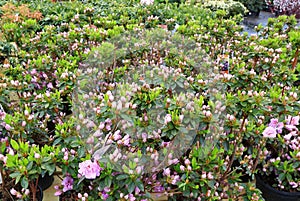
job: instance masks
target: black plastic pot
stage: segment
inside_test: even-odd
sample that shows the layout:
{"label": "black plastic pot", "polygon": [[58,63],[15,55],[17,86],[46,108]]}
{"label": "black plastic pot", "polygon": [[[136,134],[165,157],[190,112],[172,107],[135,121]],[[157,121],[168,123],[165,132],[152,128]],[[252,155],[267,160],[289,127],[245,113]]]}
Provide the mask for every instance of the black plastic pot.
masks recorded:
{"label": "black plastic pot", "polygon": [[262,192],[262,194],[265,200],[268,201],[300,201],[300,192],[290,192],[280,191],[272,187],[268,184],[263,181],[260,176],[256,176],[256,185]]}
{"label": "black plastic pot", "polygon": [[[39,189],[37,193],[37,199],[38,201],[42,201],[43,199],[43,191],[41,187],[39,185],[38,188]],[[3,197],[2,193],[0,193],[0,200],[3,201],[11,201],[11,198],[7,198]]]}
{"label": "black plastic pot", "polygon": [[52,175],[49,176],[48,174],[45,174],[43,178],[41,175],[39,177],[38,184],[41,188],[43,191],[47,189],[53,184],[54,180],[54,176]]}
{"label": "black plastic pot", "polygon": [[39,190],[38,195],[37,197],[38,201],[42,201],[43,199],[43,190],[41,186],[38,186]]}

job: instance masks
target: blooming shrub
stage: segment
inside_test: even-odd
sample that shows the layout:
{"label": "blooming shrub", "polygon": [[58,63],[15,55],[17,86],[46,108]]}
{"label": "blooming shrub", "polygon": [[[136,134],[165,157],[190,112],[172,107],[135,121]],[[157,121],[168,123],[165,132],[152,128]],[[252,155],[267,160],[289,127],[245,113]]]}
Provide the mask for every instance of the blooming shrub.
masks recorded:
{"label": "blooming shrub", "polygon": [[226,15],[228,16],[232,16],[240,14],[243,15],[247,13],[248,11],[246,7],[241,3],[237,1],[233,1],[232,0],[228,1],[204,1],[203,7],[208,8],[213,11],[222,10],[226,11]]}
{"label": "blooming shrub", "polygon": [[278,13],[279,14],[293,15],[294,14],[298,17],[300,17],[300,2],[297,0],[276,0],[270,1],[266,0],[267,5],[270,6],[273,11]]}
{"label": "blooming shrub", "polygon": [[[266,166],[266,172],[278,181],[274,186],[289,186],[289,191],[298,188],[298,175],[290,173],[291,163],[297,160],[297,116],[300,111],[297,80],[300,39],[295,17],[280,16],[276,19],[270,18],[266,26],[259,25],[255,29],[257,33],[252,35],[243,32],[241,15],[228,18],[226,11],[204,9],[197,4],[161,4],[156,1],[146,6],[139,1],[117,1],[74,1],[70,2],[30,1],[28,5],[29,11],[41,13],[41,18],[33,19],[31,15],[23,15],[18,21],[0,20],[1,28],[0,93],[1,108],[0,119],[1,144],[0,167],[5,176],[9,171],[17,173],[5,178],[13,180],[21,175],[18,185],[26,185],[33,182],[37,175],[34,171],[29,179],[25,177],[24,164],[30,166],[28,161],[16,160],[25,155],[34,162],[42,159],[44,154],[47,167],[42,167],[43,172],[53,173],[58,166],[62,171],[62,184],[56,187],[56,194],[71,200],[151,200],[151,192],[168,195],[170,200],[209,200],[232,199],[257,200],[262,199],[259,190],[254,187],[253,180],[256,171],[266,177],[262,167]],[[10,192],[17,197],[28,196],[29,191],[15,188]],[[29,144],[32,151],[27,153],[21,152],[17,144]],[[54,156],[48,152],[40,153],[42,145],[55,150]],[[145,32],[147,37],[128,37],[127,33],[138,36]],[[277,177],[275,171],[289,173]],[[165,38],[165,33],[170,34],[174,39]],[[157,31],[156,27],[163,27],[166,31]],[[38,164],[27,169],[39,168]],[[212,93],[223,89],[223,93]],[[24,169],[19,170],[19,162]]]}
{"label": "blooming shrub", "polygon": [[[260,168],[260,173],[265,180],[275,188],[280,189],[291,192],[299,191],[299,159],[300,155],[299,142],[299,121],[300,115],[293,116],[287,115],[284,120],[280,123],[278,119],[272,119],[269,125],[263,133],[266,141],[265,149],[263,151],[262,164]],[[271,177],[276,178],[270,180]]]}

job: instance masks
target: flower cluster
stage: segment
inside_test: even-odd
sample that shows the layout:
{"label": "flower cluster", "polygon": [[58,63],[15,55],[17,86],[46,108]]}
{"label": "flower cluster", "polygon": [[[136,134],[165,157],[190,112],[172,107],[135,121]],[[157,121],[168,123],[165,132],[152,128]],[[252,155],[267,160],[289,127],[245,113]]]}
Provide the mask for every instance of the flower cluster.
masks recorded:
{"label": "flower cluster", "polygon": [[[39,174],[54,174],[57,167],[62,172],[62,183],[55,188],[60,199],[79,200],[151,200],[151,193],[168,196],[172,200],[201,200],[242,199],[261,200],[261,193],[255,188],[254,175],[260,175],[275,187],[289,191],[299,190],[299,161],[299,69],[300,34],[295,17],[280,16],[276,18],[270,18],[266,26],[259,25],[255,28],[256,34],[250,35],[244,32],[238,9],[240,4],[230,7],[232,17],[212,4],[212,12],[198,3],[187,2],[179,5],[164,0],[120,1],[73,1],[28,1],[26,6],[7,4],[1,7],[0,78],[0,170],[3,176],[3,196],[35,201]],[[281,2],[296,9],[298,4],[291,5],[285,1]]]}
{"label": "flower cluster", "polygon": [[300,2],[297,0],[274,0],[272,1],[266,0],[267,6],[268,4],[271,8],[280,13],[289,15],[296,14],[299,18],[300,12],[299,14],[300,6]]}
{"label": "flower cluster", "polygon": [[300,116],[291,116],[289,115],[285,117],[284,122],[279,122],[279,119],[272,118],[268,128],[264,129],[263,136],[269,139],[266,140],[266,147],[263,152],[264,157],[262,158],[261,175],[268,177],[275,177],[275,182],[273,186],[280,189],[284,189],[286,191],[292,191],[299,190],[299,186],[300,184],[298,180],[299,174],[296,170],[300,170],[300,167],[296,164],[299,164],[300,155],[299,132],[298,128],[299,126],[299,120]]}

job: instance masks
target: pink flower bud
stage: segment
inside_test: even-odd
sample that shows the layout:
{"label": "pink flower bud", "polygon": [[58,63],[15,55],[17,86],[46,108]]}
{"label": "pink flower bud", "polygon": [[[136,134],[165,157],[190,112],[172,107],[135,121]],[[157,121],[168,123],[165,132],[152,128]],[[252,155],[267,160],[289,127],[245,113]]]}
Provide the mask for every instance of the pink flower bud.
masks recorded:
{"label": "pink flower bud", "polygon": [[10,190],[11,195],[12,194],[13,195],[17,195],[18,192],[13,188]]}
{"label": "pink flower bud", "polygon": [[184,164],[186,165],[190,165],[191,164],[189,159],[185,159]]}
{"label": "pink flower bud", "polygon": [[39,153],[35,153],[34,156],[37,160],[38,159],[40,158],[40,154]]}
{"label": "pink flower bud", "polygon": [[24,121],[22,121],[22,127],[25,127],[26,126],[26,122]]}
{"label": "pink flower bud", "polygon": [[26,189],[25,191],[25,195],[29,195],[30,192],[29,189]]}

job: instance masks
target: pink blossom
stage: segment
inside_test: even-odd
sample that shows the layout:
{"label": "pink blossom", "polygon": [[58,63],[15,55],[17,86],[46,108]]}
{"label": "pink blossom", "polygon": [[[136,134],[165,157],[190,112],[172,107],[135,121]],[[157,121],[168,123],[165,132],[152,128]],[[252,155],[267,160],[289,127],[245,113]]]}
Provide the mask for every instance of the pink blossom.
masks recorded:
{"label": "pink blossom", "polygon": [[69,176],[68,176],[63,179],[62,184],[64,187],[63,188],[63,192],[65,192],[69,190],[72,190],[73,188],[73,178]]}
{"label": "pink blossom", "polygon": [[47,86],[49,89],[52,89],[53,87],[52,83],[48,83]]}
{"label": "pink blossom", "polygon": [[5,156],[2,154],[0,154],[0,161],[3,161],[4,164],[6,164],[7,158],[7,156]]}
{"label": "pink blossom", "polygon": [[172,121],[172,117],[171,114],[168,114],[165,116],[164,123],[167,124]]}
{"label": "pink blossom", "polygon": [[13,188],[10,190],[11,195],[12,194],[13,195],[17,195],[18,192]]}
{"label": "pink blossom", "polygon": [[37,160],[38,159],[40,158],[40,154],[39,153],[35,153],[34,156]]}
{"label": "pink blossom", "polygon": [[140,3],[140,4],[145,5],[150,5],[154,3],[154,0],[141,0]]}
{"label": "pink blossom", "polygon": [[272,118],[270,121],[270,122],[269,126],[272,127],[276,129],[277,133],[282,133],[282,128],[284,127],[284,123],[283,122],[279,122],[278,119]]}
{"label": "pink blossom", "polygon": [[129,146],[130,144],[130,137],[127,133],[127,136],[126,134],[122,140],[122,144],[125,146]]}
{"label": "pink blossom", "polygon": [[57,190],[54,194],[54,196],[59,196],[63,193],[62,192],[61,190]]}
{"label": "pink blossom", "polygon": [[104,121],[103,123],[102,121],[99,126],[100,131],[101,130],[104,129],[105,125]]}
{"label": "pink blossom", "polygon": [[291,139],[292,135],[290,132],[289,134],[285,135],[284,134],[284,139],[288,141]]}
{"label": "pink blossom", "polygon": [[29,189],[26,189],[24,193],[25,195],[29,195],[30,193]]}
{"label": "pink blossom", "polygon": [[267,127],[263,132],[264,133],[262,133],[264,137],[271,138],[275,138],[277,133],[275,128],[271,127]]}
{"label": "pink blossom", "polygon": [[81,199],[83,197],[81,193],[78,193],[78,198]]}
{"label": "pink blossom", "polygon": [[180,181],[180,176],[178,175],[174,175],[176,176],[172,177],[172,179],[171,183],[174,185],[178,182]]}
{"label": "pink blossom", "polygon": [[191,163],[189,159],[185,159],[184,163],[186,164],[184,165],[190,165]]}
{"label": "pink blossom", "polygon": [[11,126],[9,124],[5,124],[5,129],[9,131],[11,130]]}
{"label": "pink blossom", "polygon": [[144,143],[145,142],[147,141],[147,137],[148,137],[147,133],[142,133],[142,138]]}
{"label": "pink blossom", "polygon": [[299,125],[299,116],[297,116],[293,117],[289,115],[286,119],[286,124],[289,125],[293,125],[294,126]]}
{"label": "pink blossom", "polygon": [[101,169],[99,165],[96,161],[92,162],[91,160],[86,160],[86,161],[79,163],[79,171],[78,169],[79,174],[83,175],[88,179],[95,179],[98,175],[99,177],[100,173]]}
{"label": "pink blossom", "polygon": [[285,125],[285,128],[289,131],[298,131],[298,128],[296,126],[292,125]]}
{"label": "pink blossom", "polygon": [[167,168],[163,171],[163,175],[166,176],[170,176],[171,171],[169,170],[171,169]]}
{"label": "pink blossom", "polygon": [[116,141],[121,139],[122,137],[120,133],[122,132],[119,130],[118,130],[114,133],[113,138],[115,141]]}

